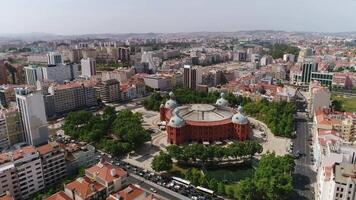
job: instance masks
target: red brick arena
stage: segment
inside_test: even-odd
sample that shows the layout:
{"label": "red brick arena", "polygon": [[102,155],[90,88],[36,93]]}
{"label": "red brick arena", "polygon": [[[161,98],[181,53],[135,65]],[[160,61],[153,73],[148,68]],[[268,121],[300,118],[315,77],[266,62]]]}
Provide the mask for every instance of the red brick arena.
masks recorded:
{"label": "red brick arena", "polygon": [[171,144],[181,144],[193,142],[193,141],[202,143],[206,142],[213,143],[217,141],[232,140],[245,140],[249,138],[250,132],[250,125],[248,119],[242,114],[242,110],[241,106],[237,111],[228,106],[228,101],[224,99],[224,94],[222,93],[220,98],[217,101],[215,105],[205,104],[193,104],[178,106],[177,102],[174,99],[174,95],[171,91],[170,98],[164,105],[161,105],[160,112],[160,119],[167,122],[167,142]]}

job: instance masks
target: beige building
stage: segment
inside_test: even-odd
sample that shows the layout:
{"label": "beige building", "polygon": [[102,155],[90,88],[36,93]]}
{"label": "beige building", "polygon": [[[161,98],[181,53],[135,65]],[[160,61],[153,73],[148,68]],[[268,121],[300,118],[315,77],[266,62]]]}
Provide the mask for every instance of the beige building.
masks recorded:
{"label": "beige building", "polygon": [[120,83],[115,79],[109,79],[111,80],[106,80],[101,82],[98,86],[98,88],[100,95],[101,100],[106,103],[119,101],[121,96],[120,91]]}
{"label": "beige building", "polygon": [[328,108],[330,107],[331,103],[331,95],[329,89],[320,85],[320,83],[316,82],[311,82],[309,88],[309,97],[307,98],[308,104],[308,112],[311,117],[313,116],[316,111],[321,109]]}
{"label": "beige building", "polygon": [[17,108],[13,107],[9,107],[11,108],[0,110],[0,149],[3,149],[8,147],[12,145],[23,141],[23,130],[22,132],[20,117]]}

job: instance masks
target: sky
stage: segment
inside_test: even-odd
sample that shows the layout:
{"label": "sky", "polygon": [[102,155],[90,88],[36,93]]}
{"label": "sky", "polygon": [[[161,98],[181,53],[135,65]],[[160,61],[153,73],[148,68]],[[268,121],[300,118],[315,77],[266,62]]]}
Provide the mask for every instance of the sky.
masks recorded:
{"label": "sky", "polygon": [[356,31],[356,0],[0,0],[0,34],[37,32],[69,35],[103,33],[145,33],[150,32],[161,33],[184,32],[211,31],[215,32],[226,31],[257,30],[311,31],[316,32],[335,32]]}

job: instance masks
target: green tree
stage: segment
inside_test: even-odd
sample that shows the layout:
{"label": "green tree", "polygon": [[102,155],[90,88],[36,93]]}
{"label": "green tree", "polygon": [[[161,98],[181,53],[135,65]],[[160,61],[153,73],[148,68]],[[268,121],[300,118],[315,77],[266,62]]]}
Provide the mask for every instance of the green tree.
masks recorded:
{"label": "green tree", "polygon": [[248,178],[246,179],[241,181],[236,189],[235,194],[236,198],[239,200],[252,200],[256,199],[255,194],[256,188],[254,184],[253,180],[252,180]]}
{"label": "green tree", "polygon": [[151,165],[154,170],[159,172],[162,171],[167,171],[171,169],[172,167],[172,160],[170,155],[161,151],[159,154],[160,155],[156,155],[153,160]]}

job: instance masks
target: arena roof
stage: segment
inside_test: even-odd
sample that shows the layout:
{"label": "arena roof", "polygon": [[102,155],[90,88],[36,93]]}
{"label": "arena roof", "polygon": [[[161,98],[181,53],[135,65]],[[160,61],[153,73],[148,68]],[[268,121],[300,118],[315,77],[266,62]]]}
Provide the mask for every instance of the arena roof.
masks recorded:
{"label": "arena roof", "polygon": [[200,121],[204,122],[215,121],[219,121],[229,119],[231,119],[234,113],[230,108],[217,106],[206,104],[194,104],[190,105],[187,105],[176,108],[177,110],[177,114],[182,118],[185,120],[190,121]]}

